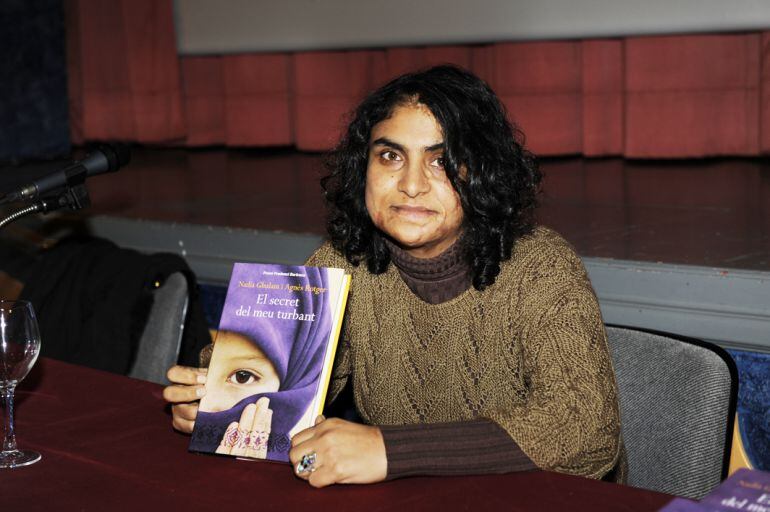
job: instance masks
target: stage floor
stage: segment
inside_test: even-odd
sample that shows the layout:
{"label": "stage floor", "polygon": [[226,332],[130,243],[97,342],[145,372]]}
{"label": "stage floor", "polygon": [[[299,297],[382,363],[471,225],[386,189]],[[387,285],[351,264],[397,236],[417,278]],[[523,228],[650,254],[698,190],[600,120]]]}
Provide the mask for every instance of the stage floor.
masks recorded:
{"label": "stage floor", "polygon": [[[539,221],[561,232],[583,256],[765,271],[770,270],[770,159],[722,159],[671,161],[627,161],[620,159],[590,159],[576,158],[545,159],[540,163],[545,176]],[[318,178],[323,174],[322,156],[287,150],[199,150],[134,148],[132,164],[117,173],[88,180],[93,205],[88,213],[175,222],[316,234],[324,234],[324,210]]]}

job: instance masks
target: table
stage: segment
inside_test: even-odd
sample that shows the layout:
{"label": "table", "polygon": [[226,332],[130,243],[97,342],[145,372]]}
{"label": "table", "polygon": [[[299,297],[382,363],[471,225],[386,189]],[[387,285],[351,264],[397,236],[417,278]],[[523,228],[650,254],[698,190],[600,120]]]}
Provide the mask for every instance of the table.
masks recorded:
{"label": "table", "polygon": [[245,461],[187,452],[188,437],[172,431],[170,414],[161,397],[162,386],[48,359],[42,358],[17,391],[17,435],[19,447],[41,451],[43,460],[29,467],[0,471],[0,511],[65,510],[179,510],[190,511],[252,506],[257,510],[382,511],[440,510],[573,511],[655,511],[670,500],[671,496],[619,485],[541,471],[506,475],[407,479],[364,486],[335,486],[316,490],[294,477],[288,464]]}

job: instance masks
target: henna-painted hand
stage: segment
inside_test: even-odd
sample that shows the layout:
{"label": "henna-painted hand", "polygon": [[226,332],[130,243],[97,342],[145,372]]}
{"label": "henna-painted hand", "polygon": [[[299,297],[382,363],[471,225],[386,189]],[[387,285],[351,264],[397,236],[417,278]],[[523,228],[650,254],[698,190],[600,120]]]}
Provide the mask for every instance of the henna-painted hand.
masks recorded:
{"label": "henna-painted hand", "polygon": [[243,411],[239,422],[232,422],[228,427],[215,453],[234,455],[260,459],[266,458],[268,442],[271,429],[272,411],[269,407],[269,401],[268,397],[262,397],[255,403],[247,405]]}

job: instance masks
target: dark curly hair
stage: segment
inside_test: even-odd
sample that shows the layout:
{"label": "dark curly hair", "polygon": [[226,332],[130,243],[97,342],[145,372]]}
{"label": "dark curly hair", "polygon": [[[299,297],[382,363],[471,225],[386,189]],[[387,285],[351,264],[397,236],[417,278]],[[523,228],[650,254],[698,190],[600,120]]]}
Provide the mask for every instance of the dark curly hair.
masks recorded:
{"label": "dark curly hair", "polygon": [[493,284],[500,271],[500,262],[510,258],[514,242],[534,229],[534,215],[541,176],[534,158],[523,146],[521,132],[507,120],[505,110],[496,95],[485,82],[468,71],[452,66],[438,66],[423,71],[400,76],[371,93],[352,114],[352,119],[339,144],[326,159],[327,175],[321,181],[329,208],[327,228],[332,245],[356,266],[364,260],[370,273],[384,273],[391,260],[382,234],[372,223],[365,204],[366,173],[371,131],[376,124],[390,116],[397,106],[412,103],[422,104],[430,110],[443,131],[445,147],[445,169],[450,182],[459,195],[464,215],[461,240],[463,253],[471,270],[473,286],[480,291]]}

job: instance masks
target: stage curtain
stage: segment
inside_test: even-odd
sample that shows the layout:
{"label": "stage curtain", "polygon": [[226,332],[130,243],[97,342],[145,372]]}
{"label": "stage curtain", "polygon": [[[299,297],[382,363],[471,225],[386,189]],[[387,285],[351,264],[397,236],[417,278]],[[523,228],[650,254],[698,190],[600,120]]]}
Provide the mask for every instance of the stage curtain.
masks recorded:
{"label": "stage curtain", "polygon": [[324,150],[333,146],[340,137],[352,110],[369,91],[391,78],[407,72],[440,63],[451,63],[470,68],[470,47],[445,47],[405,48],[378,50],[325,52],[300,52],[292,55],[294,104],[293,117],[296,147],[300,149],[313,151]]}
{"label": "stage curtain", "polygon": [[224,56],[185,57],[181,59],[181,69],[184,88],[184,101],[187,133],[186,144],[190,146],[223,145],[240,147],[257,146],[286,146],[294,142],[290,112],[290,56],[283,54],[243,54]]}
{"label": "stage curtain", "polygon": [[181,69],[184,94],[184,106],[186,122],[186,142],[188,146],[224,145],[227,139],[226,130],[224,73],[223,59],[219,57],[189,57],[181,59]]}
{"label": "stage curtain", "polygon": [[298,149],[313,151],[323,150],[333,147],[342,133],[347,115],[374,85],[384,72],[375,68],[382,63],[382,51],[342,51],[340,52],[299,52],[292,56],[294,102],[292,118],[294,122],[295,136],[295,143]]}
{"label": "stage curtain", "polygon": [[525,132],[527,145],[535,152],[541,154],[573,154],[581,152],[581,48],[579,42],[528,42],[495,44],[477,54],[479,58],[479,74],[485,76],[504,104],[512,121]]}
{"label": "stage curtain", "polygon": [[185,126],[182,109],[179,64],[176,48],[171,0],[118,0],[107,2],[96,0],[70,0],[66,3],[68,24],[67,29],[71,136],[74,141],[116,139],[144,142],[166,142],[185,137]]}
{"label": "stage curtain", "polygon": [[232,146],[253,146],[264,145],[271,146],[288,145],[292,143],[289,101],[289,86],[290,56],[283,54],[248,54],[224,57],[224,79],[226,122],[226,143]]}
{"label": "stage curtain", "polygon": [[581,80],[582,84],[581,104],[582,116],[582,154],[586,156],[598,156],[619,155],[623,153],[623,134],[624,112],[623,53],[624,45],[622,40],[590,40],[582,42]]}
{"label": "stage curtain", "polygon": [[194,146],[296,146],[299,150],[322,151],[334,146],[354,106],[373,88],[402,73],[441,63],[452,63],[472,70],[488,81],[501,98],[511,118],[524,132],[527,145],[538,155],[625,156],[635,158],[678,158],[724,156],[752,156],[770,153],[770,32],[634,37],[559,41],[509,42],[469,45],[214,56],[177,56],[175,44],[171,0],[124,0],[108,3],[91,0],[68,0],[69,88],[72,139],[77,143],[90,140],[115,139]]}
{"label": "stage curtain", "polygon": [[467,46],[437,46],[435,47],[409,48],[390,48],[385,51],[385,76],[379,77],[382,82],[405,73],[440,64],[453,64],[468,69],[472,69],[473,57],[473,47]]}
{"label": "stage curtain", "polygon": [[770,154],[770,31],[762,32],[761,43],[761,109],[760,116],[761,120],[760,127],[760,140],[761,152],[765,154]]}
{"label": "stage curtain", "polygon": [[720,35],[671,36],[627,39],[625,43],[625,132],[624,155],[631,157],[695,157],[721,155],[756,155],[759,151],[760,114],[759,91],[761,34]]}

